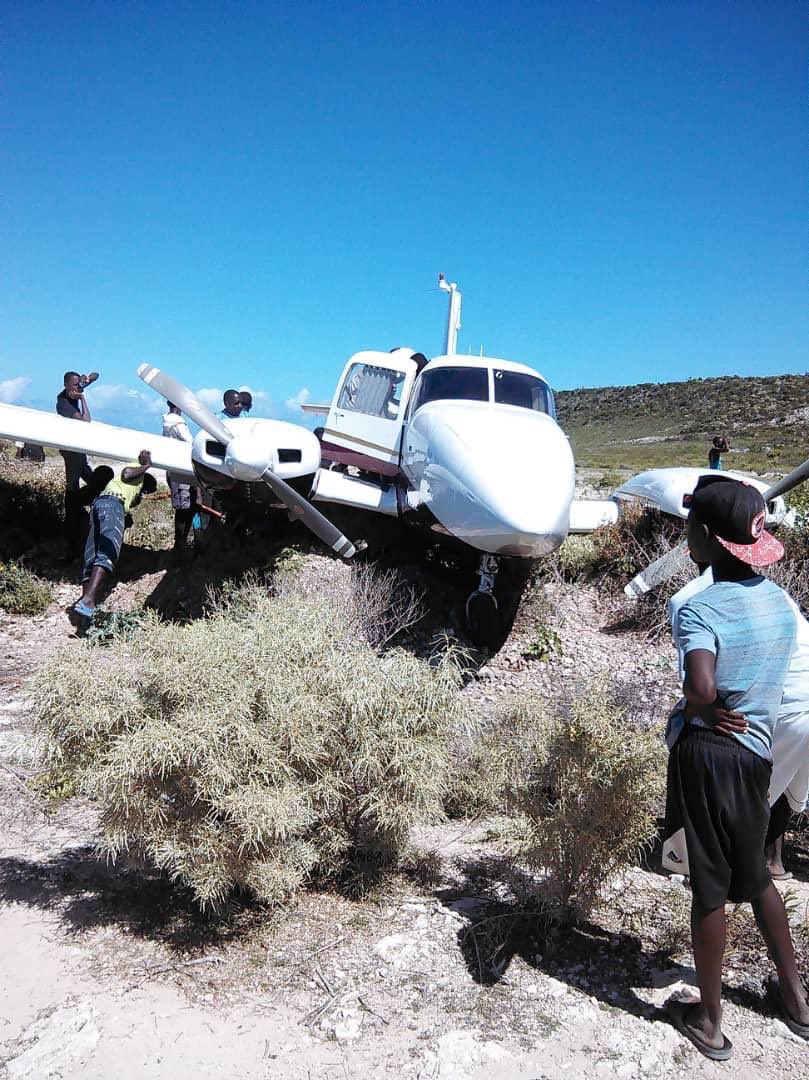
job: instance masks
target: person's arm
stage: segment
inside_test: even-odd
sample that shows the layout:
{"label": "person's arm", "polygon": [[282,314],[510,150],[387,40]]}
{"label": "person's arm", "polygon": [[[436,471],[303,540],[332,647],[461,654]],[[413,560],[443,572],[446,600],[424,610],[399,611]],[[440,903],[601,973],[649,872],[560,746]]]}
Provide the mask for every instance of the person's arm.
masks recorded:
{"label": "person's arm", "polygon": [[716,659],[714,653],[706,649],[694,649],[685,655],[685,677],[683,687],[683,692],[688,703],[698,708],[704,706],[713,705],[717,697],[715,675]]}
{"label": "person's arm", "polygon": [[726,709],[724,701],[718,696],[715,677],[716,657],[711,651],[704,649],[695,649],[686,654],[685,661],[685,678],[683,686],[683,692],[687,702],[686,719],[692,719],[697,716],[715,731],[723,735],[742,734],[747,731],[748,724],[744,715],[733,710]]}
{"label": "person's arm", "polygon": [[152,465],[151,453],[147,450],[142,450],[139,455],[138,459],[139,463],[139,467],[131,466],[122,469],[121,478],[124,482],[130,483],[138,479],[144,475]]}
{"label": "person's arm", "polygon": [[687,702],[686,718],[690,720],[698,716],[702,722],[720,734],[727,735],[743,733],[747,730],[747,722],[743,714],[727,709],[724,700],[717,694],[716,673],[716,652],[718,645],[715,634],[697,598],[685,601],[677,614],[674,628],[678,647],[684,655],[683,661],[684,675],[683,692]]}
{"label": "person's arm", "polygon": [[91,422],[91,414],[84,393],[82,393],[78,400],[81,406],[80,410],[76,412],[75,419],[76,419],[86,422]]}

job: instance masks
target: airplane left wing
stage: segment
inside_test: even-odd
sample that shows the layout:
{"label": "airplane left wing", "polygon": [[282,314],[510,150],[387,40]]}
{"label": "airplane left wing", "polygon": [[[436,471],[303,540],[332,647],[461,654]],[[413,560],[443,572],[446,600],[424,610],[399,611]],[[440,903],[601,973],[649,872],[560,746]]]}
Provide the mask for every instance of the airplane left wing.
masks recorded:
{"label": "airplane left wing", "polygon": [[190,480],[194,479],[191,455],[191,444],[154,434],[93,421],[88,423],[37,410],[0,403],[0,438],[32,443],[64,450],[80,452],[126,462],[136,461],[140,450],[150,450],[154,466]]}

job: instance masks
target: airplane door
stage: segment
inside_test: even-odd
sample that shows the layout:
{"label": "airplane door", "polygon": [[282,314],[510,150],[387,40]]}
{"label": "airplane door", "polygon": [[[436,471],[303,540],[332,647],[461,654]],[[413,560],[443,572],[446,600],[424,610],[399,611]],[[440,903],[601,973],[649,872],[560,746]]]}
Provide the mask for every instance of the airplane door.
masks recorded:
{"label": "airplane door", "polygon": [[345,369],[330,409],[321,440],[323,458],[390,476],[398,474],[402,427],[407,401],[417,369],[410,349],[401,349],[391,353],[364,351],[352,356]]}

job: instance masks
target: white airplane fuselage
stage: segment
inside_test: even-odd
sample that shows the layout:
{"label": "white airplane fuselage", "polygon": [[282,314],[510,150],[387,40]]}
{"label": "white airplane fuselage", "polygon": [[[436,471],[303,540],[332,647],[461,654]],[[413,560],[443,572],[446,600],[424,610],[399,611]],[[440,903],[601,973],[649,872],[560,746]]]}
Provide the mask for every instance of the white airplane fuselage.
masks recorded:
{"label": "white airplane fuselage", "polygon": [[548,554],[561,544],[567,534],[570,507],[574,490],[574,465],[568,442],[551,416],[516,407],[485,402],[437,401],[422,405],[405,426],[401,469],[419,496],[419,505],[425,506],[449,533],[485,553],[530,557]]}
{"label": "white airplane fuselage", "polygon": [[553,396],[545,380],[531,368],[503,360],[452,355],[437,358],[418,371],[409,349],[389,353],[359,353],[346,365],[323,431],[324,462],[339,466],[353,465],[362,471],[362,477],[325,478],[322,487],[316,483],[314,498],[351,505],[353,488],[360,506],[375,471],[388,494],[387,512],[428,513],[438,534],[450,535],[482,553],[528,557],[544,556],[559,546],[567,535],[575,482],[573,457],[568,441],[555,420]]}

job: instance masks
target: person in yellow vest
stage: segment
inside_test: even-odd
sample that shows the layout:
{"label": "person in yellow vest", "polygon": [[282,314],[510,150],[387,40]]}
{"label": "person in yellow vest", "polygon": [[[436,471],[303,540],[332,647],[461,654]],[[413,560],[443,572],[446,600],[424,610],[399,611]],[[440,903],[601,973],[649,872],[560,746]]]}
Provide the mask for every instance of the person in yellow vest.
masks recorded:
{"label": "person in yellow vest", "polygon": [[85,547],[81,598],[73,605],[72,614],[85,624],[92,619],[96,606],[96,594],[105,580],[113,571],[120,554],[127,516],[144,495],[156,490],[156,480],[148,471],[152,464],[149,451],[142,450],[137,462],[125,466],[118,476],[109,481],[92,503],[90,526]]}

